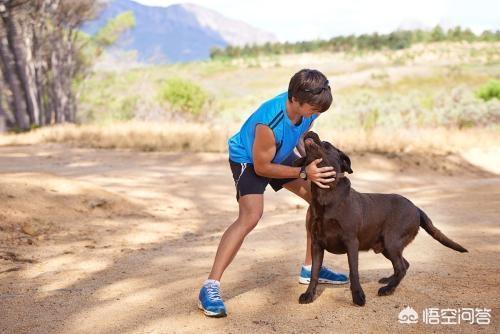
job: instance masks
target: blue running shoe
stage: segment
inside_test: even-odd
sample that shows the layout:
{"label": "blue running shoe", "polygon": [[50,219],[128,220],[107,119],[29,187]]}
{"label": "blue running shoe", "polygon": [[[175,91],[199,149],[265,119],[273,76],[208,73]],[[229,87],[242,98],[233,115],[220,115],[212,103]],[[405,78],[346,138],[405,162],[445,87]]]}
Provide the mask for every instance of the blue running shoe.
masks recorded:
{"label": "blue running shoe", "polygon": [[[346,284],[350,281],[346,275],[340,273],[336,273],[332,270],[326,267],[321,267],[318,282],[321,283],[335,284],[337,285]],[[299,281],[300,284],[309,284],[311,276],[311,271],[302,266]]]}
{"label": "blue running shoe", "polygon": [[199,296],[198,307],[205,312],[203,313],[210,317],[223,317],[227,316],[225,306],[220,295],[220,283],[213,281],[209,281],[204,284],[200,291]]}

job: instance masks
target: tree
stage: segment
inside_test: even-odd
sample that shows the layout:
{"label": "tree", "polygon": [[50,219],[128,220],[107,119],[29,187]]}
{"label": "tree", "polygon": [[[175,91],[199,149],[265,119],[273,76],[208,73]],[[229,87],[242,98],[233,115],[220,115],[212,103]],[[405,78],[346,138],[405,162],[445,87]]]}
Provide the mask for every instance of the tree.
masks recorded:
{"label": "tree", "polygon": [[431,41],[436,42],[442,41],[445,40],[446,36],[442,28],[438,25],[432,30],[431,35]]}
{"label": "tree", "polygon": [[4,104],[0,99],[0,117],[14,119],[14,127],[22,129],[56,123],[76,121],[76,104],[75,81],[84,77],[88,73],[93,61],[104,49],[114,43],[122,32],[135,24],[133,13],[123,13],[109,23],[93,39],[78,30],[83,23],[95,17],[101,8],[100,2],[96,0],[0,0],[0,64],[3,82],[8,92],[1,96],[8,100]]}
{"label": "tree", "polygon": [[6,33],[7,43],[6,43],[12,56],[14,66],[16,74],[22,88],[20,91],[26,106],[26,110],[28,114],[30,124],[35,124],[35,117],[38,116],[38,107],[35,103],[34,98],[33,91],[29,84],[26,70],[25,57],[18,32],[17,26],[12,17],[12,11],[17,2],[6,0],[0,0],[0,13]]}
{"label": "tree", "polygon": [[[26,118],[26,111],[24,102],[22,96],[22,90],[19,84],[19,82],[12,57],[8,45],[8,41],[5,35],[6,33],[4,29],[2,29],[2,34],[0,37],[0,57],[2,74],[7,86],[11,93],[11,100],[9,104],[10,108],[13,112],[16,125],[22,129],[28,128],[28,122]],[[3,3],[0,3],[0,10],[5,10]]]}

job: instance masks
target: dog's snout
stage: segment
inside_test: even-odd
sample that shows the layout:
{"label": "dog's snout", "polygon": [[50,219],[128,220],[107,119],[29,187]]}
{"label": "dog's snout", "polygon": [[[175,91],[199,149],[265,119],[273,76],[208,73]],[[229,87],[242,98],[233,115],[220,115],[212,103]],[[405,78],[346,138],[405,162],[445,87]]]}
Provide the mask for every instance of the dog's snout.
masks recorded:
{"label": "dog's snout", "polygon": [[304,142],[306,146],[307,144],[308,146],[314,143],[314,140],[311,138],[307,138],[307,140],[306,138]]}

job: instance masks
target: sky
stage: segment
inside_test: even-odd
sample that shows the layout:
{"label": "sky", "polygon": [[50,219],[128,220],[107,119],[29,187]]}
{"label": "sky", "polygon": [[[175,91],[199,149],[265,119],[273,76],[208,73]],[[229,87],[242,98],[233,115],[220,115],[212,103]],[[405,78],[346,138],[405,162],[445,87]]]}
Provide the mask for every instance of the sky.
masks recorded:
{"label": "sky", "polygon": [[477,33],[486,29],[493,30],[500,30],[500,1],[473,0],[417,0],[345,0],[341,1],[294,0],[283,1],[263,0],[240,1],[236,0],[200,0],[180,1],[158,0],[134,0],[142,4],[158,6],[167,6],[177,3],[193,3],[216,11],[229,18],[240,20],[253,26],[273,33],[281,41],[292,41],[309,40],[318,38],[325,39],[340,35],[371,33],[375,32],[388,33],[399,28],[431,28],[438,24],[444,27],[449,27],[458,25],[470,28]]}

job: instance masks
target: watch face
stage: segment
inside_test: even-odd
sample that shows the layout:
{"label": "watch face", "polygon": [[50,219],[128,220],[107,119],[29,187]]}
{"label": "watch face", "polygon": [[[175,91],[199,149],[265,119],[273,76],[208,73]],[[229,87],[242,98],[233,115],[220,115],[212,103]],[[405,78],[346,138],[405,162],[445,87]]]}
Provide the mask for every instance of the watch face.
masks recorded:
{"label": "watch face", "polygon": [[306,177],[306,175],[305,171],[301,171],[300,173],[300,177],[303,179],[307,178]]}

